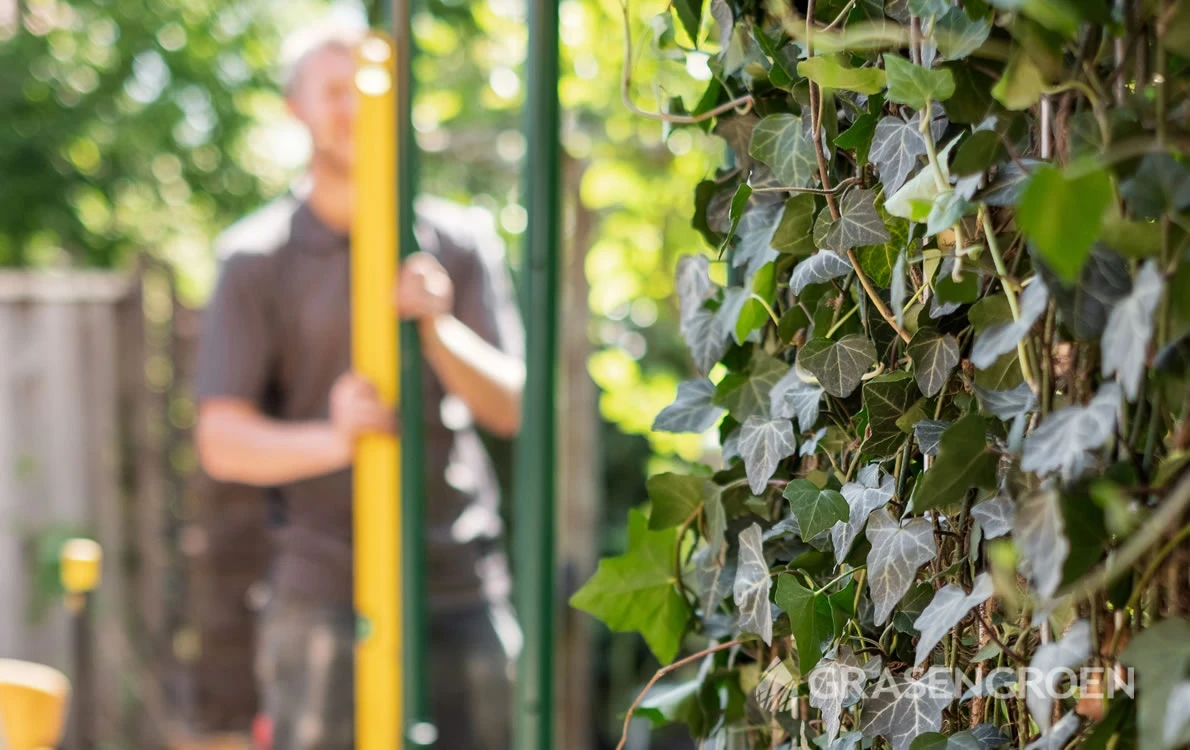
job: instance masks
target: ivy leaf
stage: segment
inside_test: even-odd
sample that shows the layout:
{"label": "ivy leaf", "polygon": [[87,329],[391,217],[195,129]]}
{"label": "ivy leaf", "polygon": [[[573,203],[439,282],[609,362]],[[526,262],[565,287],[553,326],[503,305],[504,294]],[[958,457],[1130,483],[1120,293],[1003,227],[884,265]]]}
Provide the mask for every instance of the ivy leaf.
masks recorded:
{"label": "ivy leaf", "polygon": [[1100,448],[1116,430],[1117,416],[1121,403],[1121,389],[1115,382],[1102,385],[1098,394],[1085,406],[1071,405],[1054,412],[1026,438],[1022,469],[1035,472],[1041,477],[1059,471],[1065,480],[1078,476],[1092,459],[1088,452]]}
{"label": "ivy leaf", "polygon": [[803,381],[794,367],[787,372],[770,390],[771,413],[774,419],[796,418],[800,432],[811,431],[818,418],[820,401],[824,392],[820,386]]}
{"label": "ivy leaf", "polygon": [[890,235],[889,239],[882,243],[856,248],[856,257],[860,267],[874,284],[882,288],[888,288],[892,282],[894,269],[899,258],[910,244],[910,227],[908,222],[887,213],[881,204],[878,209],[882,220]]}
{"label": "ivy leaf", "polygon": [[888,87],[887,97],[889,101],[907,105],[916,109],[924,109],[929,101],[943,102],[953,95],[955,86],[952,73],[946,69],[931,70],[912,63],[896,55],[885,53],[884,58]]}
{"label": "ivy leaf", "polygon": [[699,601],[704,619],[717,611],[724,598],[730,595],[736,571],[735,565],[726,565],[715,555],[712,547],[708,545],[700,549],[693,557],[695,586],[699,594]]}
{"label": "ivy leaf", "polygon": [[841,254],[854,247],[884,242],[890,239],[890,235],[875,207],[875,191],[863,189],[853,189],[844,196],[840,205],[840,218],[831,225],[824,240],[825,247]]}
{"label": "ivy leaf", "polygon": [[849,396],[859,384],[862,377],[876,361],[875,348],[871,340],[860,334],[850,334],[836,342],[821,338],[813,339],[805,344],[798,353],[798,362],[805,369],[813,374],[827,393],[842,398]]}
{"label": "ivy leaf", "polygon": [[[749,147],[753,132],[760,119],[755,115],[750,113],[746,115],[735,115],[718,119],[712,132],[726,141],[732,152],[736,157],[737,164],[746,171],[752,167],[752,160],[749,154]],[[726,217],[726,207],[723,212]]]}
{"label": "ivy leaf", "polygon": [[1012,529],[1013,523],[1014,507],[1011,499],[1003,494],[974,505],[971,510],[973,519],[980,524],[983,530],[983,534],[986,539],[996,538],[1009,533]]}
{"label": "ivy leaf", "polygon": [[1190,726],[1190,681],[1183,681],[1176,686],[1170,694],[1165,713],[1163,740],[1167,746],[1172,747],[1183,745],[1190,740],[1185,738],[1189,735],[1186,731]]}
{"label": "ivy leaf", "polygon": [[950,675],[943,670],[930,670],[922,680],[915,680],[904,674],[880,681],[869,691],[863,704],[863,718],[860,728],[865,737],[883,736],[888,739],[893,750],[909,750],[913,740],[924,733],[940,731],[942,724],[942,711],[952,701],[954,689]]}
{"label": "ivy leaf", "polygon": [[730,224],[723,240],[719,246],[720,254],[726,249],[736,234],[740,222],[753,191],[752,187],[747,184],[740,184],[734,194],[729,207],[729,214]]}
{"label": "ivy leaf", "polygon": [[703,8],[703,0],[675,0],[674,5],[680,22],[691,40],[697,45],[699,30]]}
{"label": "ivy leaf", "polygon": [[913,15],[924,18],[928,18],[934,16],[940,16],[946,12],[949,5],[949,0],[908,0],[908,4],[909,12]]}
{"label": "ivy leaf", "polygon": [[817,173],[816,152],[812,141],[807,134],[801,118],[790,114],[774,114],[763,118],[754,129],[749,150],[750,155],[769,166],[778,180],[786,187],[808,187]]}
{"label": "ivy leaf", "polygon": [[789,282],[791,291],[796,295],[800,295],[809,284],[823,283],[845,275],[853,270],[847,259],[830,252],[819,252],[800,262],[795,268]]}
{"label": "ivy leaf", "polygon": [[669,664],[677,653],[689,613],[687,602],[674,588],[674,561],[677,533],[675,529],[653,532],[648,530],[646,517],[639,510],[631,510],[628,521],[628,550],[625,554],[600,561],[596,574],[570,599],[570,606],[595,616],[616,632],[639,631],[660,663]]}
{"label": "ivy leaf", "polygon": [[972,349],[971,361],[974,366],[980,369],[986,369],[992,366],[1000,356],[1016,350],[1017,346],[1044,312],[1048,303],[1048,289],[1038,276],[1025,290],[1020,299],[1020,318],[1014,322],[998,324],[986,328],[976,339]]}
{"label": "ivy leaf", "polygon": [[[885,210],[891,215],[917,222],[924,221],[927,217],[935,199],[942,192],[935,175],[931,169],[923,169],[885,200]],[[956,141],[952,141],[939,153],[938,163],[945,179],[949,181],[948,159],[950,150],[954,148]]]}
{"label": "ivy leaf", "polygon": [[822,658],[822,644],[833,637],[833,623],[827,597],[802,586],[794,576],[786,574],[778,577],[775,599],[778,606],[789,615],[791,628],[797,647],[800,671],[804,674],[809,674]]}
{"label": "ivy leaf", "polygon": [[875,457],[884,457],[896,453],[905,437],[896,422],[917,399],[918,395],[912,376],[908,372],[899,371],[878,376],[865,383],[863,387],[863,402],[868,414],[868,430],[861,449],[864,454]]}
{"label": "ivy leaf", "polygon": [[838,521],[847,521],[849,514],[849,505],[840,493],[833,490],[820,489],[808,480],[798,479],[790,482],[785,489],[784,496],[790,502],[791,510],[796,518],[804,540],[809,541],[830,528]]}
{"label": "ivy leaf", "polygon": [[740,436],[740,452],[743,459],[750,488],[754,495],[762,495],[768,481],[774,474],[781,460],[794,454],[798,448],[789,419],[768,420],[759,416],[751,416],[742,426]]}
{"label": "ivy leaf", "polygon": [[1168,212],[1178,212],[1190,207],[1190,169],[1167,153],[1151,153],[1144,156],[1135,174],[1121,186],[1121,192],[1133,214],[1143,218],[1156,219]]}
{"label": "ivy leaf", "polygon": [[770,246],[779,253],[802,257],[812,255],[816,250],[811,237],[816,207],[814,196],[803,193],[789,198],[785,203],[781,219],[770,241]]}
{"label": "ivy leaf", "polygon": [[1046,275],[1063,321],[1079,340],[1098,339],[1104,331],[1110,311],[1116,302],[1127,294],[1132,284],[1129,265],[1125,260],[1114,253],[1095,247],[1083,268],[1079,282],[1073,285],[1064,285],[1045,266],[1041,266],[1042,273]]}
{"label": "ivy leaf", "polygon": [[702,309],[703,304],[715,294],[716,286],[709,277],[709,259],[703,255],[683,255],[677,260],[675,286],[679,299],[679,317],[682,334],[688,337],[687,330],[690,321],[697,312]]}
{"label": "ivy leaf", "polygon": [[971,487],[994,488],[996,479],[997,456],[990,451],[987,442],[987,420],[976,414],[968,414],[953,425],[942,435],[938,457],[921,478],[913,495],[914,509],[919,512],[930,509],[947,509],[961,502]]}
{"label": "ivy leaf", "polygon": [[1081,666],[1091,656],[1091,630],[1087,621],[1079,620],[1072,625],[1059,641],[1039,645],[1031,660],[1030,669],[1033,674],[1026,684],[1026,703],[1034,721],[1043,732],[1050,730],[1053,701],[1057,686],[1065,671]]}
{"label": "ivy leaf", "polygon": [[738,242],[731,256],[731,263],[734,268],[744,267],[748,276],[754,275],[761,267],[777,258],[779,253],[771,247],[771,241],[781,220],[784,205],[779,202],[758,203],[753,205],[743,216],[738,227]]}
{"label": "ivy leaf", "polygon": [[1014,206],[1019,202],[1031,176],[1033,170],[1044,163],[1031,159],[1022,159],[1021,162],[1027,170],[1015,161],[1008,162],[998,168],[996,176],[982,193],[976,193],[976,200],[981,201],[990,206],[1001,207],[1009,207]]}
{"label": "ivy leaf", "polygon": [[869,592],[875,609],[874,618],[875,625],[883,625],[892,610],[909,589],[919,568],[937,555],[931,522],[922,518],[914,518],[899,525],[885,509],[878,509],[869,516],[866,534],[872,546],[867,559]]}
{"label": "ivy leaf", "polygon": [[1030,579],[1042,597],[1049,598],[1056,592],[1061,582],[1063,566],[1069,553],[1070,545],[1064,531],[1065,525],[1061,510],[1060,498],[1057,492],[1051,489],[1035,492],[1026,496],[1017,506],[1013,523],[1013,538],[1016,546],[1021,554],[1023,567],[1028,567]]}
{"label": "ivy leaf", "polygon": [[906,281],[906,253],[902,252],[898,255],[893,270],[890,285],[890,297],[898,325],[903,325],[905,302],[907,296]]}
{"label": "ivy leaf", "polygon": [[1140,748],[1172,748],[1182,746],[1186,738],[1185,728],[1181,726],[1181,736],[1169,741],[1166,731],[1170,719],[1186,718],[1168,713],[1176,704],[1171,701],[1182,684],[1190,664],[1190,622],[1182,618],[1170,618],[1158,622],[1135,636],[1120,657],[1122,663],[1135,668],[1139,691],[1137,701]]}
{"label": "ivy leaf", "polygon": [[903,185],[918,163],[918,157],[925,156],[927,152],[919,127],[896,116],[888,116],[881,119],[876,125],[870,155],[870,159],[877,167],[886,195],[892,195]]}
{"label": "ivy leaf", "polygon": [[1037,402],[1036,396],[1027,383],[1022,383],[1012,390],[1002,391],[990,391],[975,385],[974,390],[983,410],[1002,420],[1009,420],[1019,415],[1035,410]]}
{"label": "ivy leaf", "polygon": [[1017,48],[1010,56],[1002,77],[992,88],[992,94],[1006,109],[1016,111],[1028,109],[1038,102],[1046,86],[1045,75],[1025,48]]}
{"label": "ivy leaf", "polygon": [[1153,316],[1164,290],[1164,282],[1155,260],[1150,260],[1141,267],[1131,292],[1116,304],[1109,315],[1102,339],[1101,373],[1105,378],[1115,374],[1129,401],[1134,401],[1138,396],[1147,358],[1147,352],[1153,331]]}
{"label": "ivy leaf", "polygon": [[1070,176],[1047,164],[1035,170],[1017,205],[1016,221],[1019,227],[1045,261],[1059,276],[1068,281],[1076,281],[1095,240],[1099,237],[1107,208],[1111,205],[1114,193],[1109,176],[1103,169],[1097,169],[1080,175]]}
{"label": "ivy leaf", "polygon": [[[840,645],[838,658],[827,658],[820,661],[815,669],[808,673],[809,704],[821,711],[825,727],[825,735],[831,749],[835,748],[835,739],[841,727],[840,717],[844,706],[853,704],[861,698],[865,675],[862,669],[854,663],[854,657],[849,650]],[[853,750],[860,734],[853,733],[837,739],[841,742],[853,735],[858,738],[846,746],[848,750]]]}
{"label": "ivy leaf", "polygon": [[926,236],[933,236],[954,226],[962,217],[970,212],[972,205],[965,200],[955,190],[947,190],[939,193],[934,199],[926,219]]}
{"label": "ivy leaf", "polygon": [[930,328],[920,328],[908,345],[908,353],[913,363],[915,376],[919,387],[924,395],[931,398],[938,394],[949,379],[960,358],[958,341],[950,334],[940,334],[937,330]]}
{"label": "ivy leaf", "polygon": [[960,60],[969,56],[985,42],[990,34],[992,26],[990,15],[972,20],[963,8],[952,6],[940,17],[935,20],[934,33],[942,60]]}
{"label": "ivy leaf", "polygon": [[969,732],[980,744],[981,750],[996,750],[1009,742],[1009,738],[997,727],[991,724],[981,723],[972,728]]}
{"label": "ivy leaf", "polygon": [[914,667],[919,666],[928,658],[943,636],[967,616],[971,609],[987,601],[994,592],[993,582],[989,573],[981,573],[975,580],[969,595],[957,584],[949,584],[938,591],[931,602],[913,624],[921,634],[917,646]]}
{"label": "ivy leaf", "polygon": [[649,520],[649,529],[655,531],[678,526],[688,519],[703,503],[705,486],[708,482],[707,478],[666,472],[650,476],[646,481],[646,489],[651,505]]}
{"label": "ivy leaf", "polygon": [[722,335],[715,312],[701,309],[690,315],[682,332],[699,374],[706,376],[726,353],[729,347],[730,339]]}
{"label": "ivy leaf", "polygon": [[884,71],[877,68],[853,68],[847,65],[841,54],[816,55],[798,64],[797,71],[800,75],[811,80],[826,89],[842,89],[868,95],[878,94],[884,89],[886,76]]}
{"label": "ivy leaf", "polygon": [[913,431],[919,448],[924,455],[931,456],[938,455],[942,436],[952,423],[948,421],[927,419],[917,422],[914,426]]}
{"label": "ivy leaf", "polygon": [[1062,750],[1070,739],[1077,733],[1079,726],[1079,716],[1072,710],[1064,716],[1037,740],[1027,745],[1025,750]]}
{"label": "ivy leaf", "polygon": [[834,138],[833,144],[841,149],[854,151],[858,162],[861,167],[869,163],[870,151],[873,141],[878,120],[877,115],[870,113],[865,113],[856,118],[848,129]]}
{"label": "ivy leaf", "polygon": [[754,415],[767,419],[769,414],[771,388],[788,372],[788,365],[759,351],[753,358],[746,372],[730,374],[719,384],[714,403],[727,408],[735,419],[742,423]]}
{"label": "ivy leaf", "polygon": [[885,506],[895,493],[895,480],[891,475],[887,475],[880,481],[878,475],[874,478],[860,476],[861,482],[849,482],[842,487],[841,493],[849,505],[849,514],[847,520],[838,522],[830,529],[837,564],[841,565],[846,558],[855,540],[866,524],[871,513]]}
{"label": "ivy leaf", "polygon": [[735,21],[733,12],[730,5],[724,0],[711,0],[711,5],[710,12],[719,27],[719,43],[720,49],[725,49],[729,46]]}
{"label": "ivy leaf", "polygon": [[716,320],[720,331],[719,335],[725,339],[732,338],[739,344],[743,343],[750,329],[745,330],[742,337],[739,332],[740,324],[740,316],[745,306],[751,299],[751,290],[743,287],[729,287],[724,290],[724,296],[719,308],[716,312]]}
{"label": "ivy leaf", "polygon": [[727,411],[711,402],[715,387],[706,377],[682,382],[678,386],[676,399],[657,414],[651,429],[660,432],[683,433],[687,432],[702,433],[718,422]]}
{"label": "ivy leaf", "polygon": [[739,628],[741,632],[759,635],[765,643],[771,645],[773,620],[769,600],[771,582],[762,547],[762,534],[759,525],[755,523],[739,533],[740,550],[739,555],[739,565],[733,587],[733,598],[739,613]]}

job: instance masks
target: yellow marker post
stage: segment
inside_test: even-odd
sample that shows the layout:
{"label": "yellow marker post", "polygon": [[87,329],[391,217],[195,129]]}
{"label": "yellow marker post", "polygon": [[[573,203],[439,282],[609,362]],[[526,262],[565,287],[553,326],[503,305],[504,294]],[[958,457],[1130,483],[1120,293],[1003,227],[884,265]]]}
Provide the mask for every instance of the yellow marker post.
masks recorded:
{"label": "yellow marker post", "polygon": [[[393,304],[397,267],[395,60],[391,41],[373,34],[360,45],[355,83],[358,100],[354,166],[355,208],[351,235],[352,358],[355,371],[375,384],[384,403],[396,405],[399,397],[398,322]],[[395,437],[374,435],[363,437],[357,448],[354,469],[354,597],[361,630],[356,650],[356,747],[360,750],[392,750],[403,747],[402,618],[400,587],[400,441]]]}

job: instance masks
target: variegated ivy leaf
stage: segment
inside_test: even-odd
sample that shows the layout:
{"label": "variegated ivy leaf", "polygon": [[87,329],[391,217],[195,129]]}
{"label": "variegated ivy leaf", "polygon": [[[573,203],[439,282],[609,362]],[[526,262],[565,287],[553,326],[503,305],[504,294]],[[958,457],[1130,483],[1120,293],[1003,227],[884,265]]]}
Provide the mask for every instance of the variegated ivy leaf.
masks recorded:
{"label": "variegated ivy leaf", "polygon": [[881,626],[912,584],[918,569],[937,555],[932,524],[924,518],[915,518],[900,524],[884,509],[878,509],[869,516],[866,534],[872,546],[867,559],[869,591],[874,607],[874,623]]}
{"label": "variegated ivy leaf", "polygon": [[1032,170],[1041,165],[1043,161],[1032,159],[1022,159],[1020,165],[1015,161],[1007,162],[999,167],[995,178],[990,182],[985,190],[975,196],[977,201],[981,201],[990,206],[1001,207],[1010,207],[1016,205],[1028,182]]}
{"label": "variegated ivy leaf", "polygon": [[682,333],[699,373],[705,376],[726,353],[729,347],[730,339],[723,336],[714,312],[700,308],[689,317]]}
{"label": "variegated ivy leaf", "polygon": [[763,201],[753,200],[741,219],[737,231],[737,243],[731,255],[731,266],[738,268],[743,267],[748,277],[754,275],[759,268],[779,257],[777,252],[772,246],[772,240],[782,217],[784,203],[767,200]]}
{"label": "variegated ivy leaf", "polygon": [[1190,681],[1184,681],[1177,684],[1170,693],[1165,712],[1165,717],[1163,729],[1163,742],[1170,747],[1178,746],[1190,725]]}
{"label": "variegated ivy leaf", "polygon": [[703,255],[684,255],[677,261],[675,286],[679,299],[680,323],[683,335],[687,335],[686,329],[688,322],[696,312],[700,310],[705,302],[713,296],[716,288],[709,276],[709,259]]}
{"label": "variegated ivy leaf", "polygon": [[933,328],[920,328],[908,345],[908,354],[914,365],[914,374],[921,392],[926,396],[931,398],[938,394],[949,379],[960,358],[958,341],[950,334],[942,334]]}
{"label": "variegated ivy leaf", "polygon": [[1016,508],[1012,529],[1014,542],[1022,557],[1022,566],[1027,568],[1033,585],[1044,598],[1049,598],[1056,592],[1061,582],[1063,567],[1071,547],[1065,534],[1059,494],[1054,490],[1046,489],[1027,495]]}
{"label": "variegated ivy leaf", "polygon": [[890,297],[898,326],[903,326],[904,309],[907,295],[906,280],[906,253],[902,252],[898,256],[892,272],[892,276],[890,284]]}
{"label": "variegated ivy leaf", "polygon": [[896,116],[888,116],[881,119],[876,126],[869,158],[876,165],[887,196],[895,194],[905,183],[909,176],[917,166],[919,158],[925,156],[927,152],[925,142],[920,131],[920,122],[907,122]]}
{"label": "variegated ivy leaf", "polygon": [[885,211],[882,203],[877,207],[882,220],[890,235],[889,239],[882,243],[859,247],[855,251],[858,264],[874,285],[887,289],[893,282],[893,276],[896,265],[905,254],[912,252],[918,241],[910,239],[910,222],[892,216]]}
{"label": "variegated ivy leaf", "polygon": [[949,736],[939,733],[929,733],[921,735],[912,741],[909,750],[983,750],[983,746],[977,738],[969,731],[965,731]]}
{"label": "variegated ivy leaf", "polygon": [[740,439],[740,450],[743,459],[750,488],[755,495],[762,494],[769,480],[775,472],[781,460],[796,453],[797,445],[789,419],[768,420],[762,417],[752,416],[742,425]]}
{"label": "variegated ivy leaf", "polygon": [[680,433],[688,432],[701,433],[713,426],[727,411],[711,402],[715,387],[706,377],[682,382],[678,386],[676,400],[658,413],[652,426],[653,431]]}
{"label": "variegated ivy leaf", "polygon": [[810,540],[833,526],[837,522],[845,522],[849,516],[849,506],[843,495],[833,490],[821,489],[808,480],[798,479],[790,482],[785,488],[784,497],[789,500],[792,512],[796,518],[804,540]]}
{"label": "variegated ivy leaf", "polygon": [[873,738],[879,736],[887,738],[893,750],[909,750],[912,741],[920,735],[940,730],[942,725],[942,711],[954,698],[954,686],[950,675],[945,669],[930,669],[920,681],[903,674],[879,681],[867,692],[863,707],[863,718],[860,728],[865,737]]}
{"label": "variegated ivy leaf", "polygon": [[852,705],[862,697],[863,689],[868,677],[856,661],[850,649],[840,646],[836,657],[825,657],[808,675],[809,702],[812,707],[821,711],[828,743],[835,741],[841,726],[841,716],[844,706]]}
{"label": "variegated ivy leaf", "polygon": [[[1190,712],[1169,714],[1170,710],[1177,708],[1178,694],[1190,668],[1190,620],[1176,616],[1161,620],[1134,636],[1120,658],[1122,663],[1134,669],[1139,690],[1137,699],[1139,747],[1159,749],[1185,747],[1185,743],[1190,741],[1190,731],[1181,730],[1181,736],[1174,735],[1169,719],[1175,719],[1174,725],[1183,723]],[[1173,742],[1166,739],[1173,734]]]}
{"label": "variegated ivy leaf", "polygon": [[774,114],[763,118],[753,130],[749,154],[770,167],[779,181],[786,187],[809,187],[817,173],[817,165],[815,148],[801,117],[790,114]]}
{"label": "variegated ivy leaf", "polygon": [[734,602],[739,612],[739,628],[740,632],[758,634],[766,644],[771,644],[773,620],[769,599],[771,588],[771,580],[762,547],[762,533],[758,524],[754,523],[739,533],[739,565],[733,587]]}
{"label": "variegated ivy leaf", "polygon": [[870,515],[878,509],[883,508],[895,493],[895,479],[890,475],[886,475],[880,480],[877,467],[875,472],[870,472],[866,477],[862,471],[858,482],[851,482],[844,485],[840,491],[849,506],[848,520],[838,522],[830,529],[837,564],[841,565],[846,558],[855,540],[867,522]]}
{"label": "variegated ivy leaf", "polygon": [[912,375],[904,371],[895,371],[877,376],[865,382],[862,389],[864,407],[868,415],[868,426],[861,448],[863,453],[874,458],[879,458],[895,454],[903,444],[905,435],[897,423],[901,418],[920,397]]}
{"label": "variegated ivy leaf", "polygon": [[804,433],[812,430],[818,418],[820,401],[824,392],[819,385],[804,381],[798,372],[798,368],[792,367],[770,390],[771,414],[773,418],[796,418],[799,431]]}
{"label": "variegated ivy leaf", "polygon": [[1005,495],[999,495],[974,505],[971,510],[973,519],[982,527],[984,537],[988,539],[996,538],[1007,534],[1012,530],[1014,510],[1012,499]]}
{"label": "variegated ivy leaf", "polygon": [[968,57],[985,42],[990,34],[992,23],[990,15],[973,20],[963,8],[953,6],[935,21],[934,36],[937,42],[939,54],[945,60],[958,60]]}
{"label": "variegated ivy leaf", "polygon": [[754,356],[746,371],[728,374],[718,386],[718,394],[714,401],[717,405],[726,407],[737,421],[744,422],[754,415],[766,419],[770,417],[770,393],[773,386],[789,371],[789,366],[773,357],[758,351]]}
{"label": "variegated ivy leaf", "polygon": [[845,275],[853,270],[848,260],[834,253],[823,251],[815,254],[800,262],[794,269],[789,283],[791,291],[796,295],[800,294],[810,284],[822,283]]}
{"label": "variegated ivy leaf", "polygon": [[987,328],[976,338],[971,355],[971,361],[978,369],[986,369],[992,366],[1001,355],[1014,351],[1038,319],[1045,311],[1049,297],[1047,288],[1039,277],[1035,277],[1033,281],[1025,290],[1020,299],[1020,317],[1013,322],[994,325]]}
{"label": "variegated ivy leaf", "polygon": [[949,6],[949,0],[908,0],[909,11],[913,15],[928,19],[930,17],[943,15]]}
{"label": "variegated ivy leaf", "polygon": [[890,233],[875,208],[875,192],[871,190],[854,189],[845,194],[840,203],[840,218],[831,225],[824,240],[825,247],[845,256],[847,249],[884,242],[890,239]]}
{"label": "variegated ivy leaf", "polygon": [[1118,383],[1107,383],[1102,386],[1098,394],[1085,406],[1071,405],[1054,412],[1026,438],[1022,468],[1042,476],[1058,472],[1068,481],[1080,475],[1094,459],[1089,452],[1100,448],[1115,432],[1122,394]]}
{"label": "variegated ivy leaf", "polygon": [[1070,739],[1076,734],[1079,728],[1079,717],[1075,711],[1071,711],[1064,716],[1047,731],[1042,734],[1037,740],[1027,745],[1025,750],[1062,750]]}
{"label": "variegated ivy leaf", "polygon": [[952,423],[945,420],[932,420],[928,419],[915,423],[914,428],[914,434],[919,448],[924,455],[931,456],[938,455],[942,435]]}
{"label": "variegated ivy leaf", "polygon": [[929,657],[935,646],[940,643],[945,634],[962,621],[973,608],[987,601],[995,591],[991,576],[987,573],[981,573],[975,580],[970,594],[966,593],[961,587],[955,584],[949,584],[938,591],[931,602],[914,623],[914,627],[921,633],[917,647],[914,666],[919,666]]}
{"label": "variegated ivy leaf", "polygon": [[827,393],[841,398],[849,396],[861,382],[861,378],[876,361],[875,347],[871,340],[861,334],[851,334],[837,341],[820,338],[813,339],[805,344],[798,353],[798,364],[814,375]]}
{"label": "variegated ivy leaf", "polygon": [[[932,169],[923,169],[890,196],[886,197],[884,207],[889,214],[916,222],[925,222],[935,198],[943,192]],[[938,165],[946,182],[949,183],[949,154],[959,140],[954,139],[938,153]]]}
{"label": "variegated ivy leaf", "polygon": [[1164,291],[1164,282],[1155,260],[1149,260],[1140,268],[1130,293],[1118,302],[1111,312],[1102,339],[1102,373],[1105,378],[1115,374],[1129,401],[1134,401],[1138,396],[1147,358],[1147,352],[1153,331],[1153,316]]}
{"label": "variegated ivy leaf", "polygon": [[743,307],[751,298],[751,290],[744,287],[729,287],[724,290],[723,300],[716,314],[716,321],[719,328],[719,335],[725,338],[732,338],[739,344],[744,343],[737,331],[737,325]]}
{"label": "variegated ivy leaf", "polygon": [[1010,420],[1017,416],[1035,410],[1037,402],[1036,395],[1027,383],[1022,383],[1015,388],[1005,391],[989,391],[974,385],[974,390],[983,410],[1002,420]]}
{"label": "variegated ivy leaf", "polygon": [[1081,666],[1091,655],[1091,630],[1087,621],[1081,620],[1074,623],[1059,641],[1039,645],[1030,663],[1030,669],[1033,673],[1026,684],[1026,703],[1034,721],[1043,732],[1050,729],[1054,697],[1057,687],[1065,672]]}
{"label": "variegated ivy leaf", "polygon": [[713,614],[726,597],[731,594],[736,571],[734,563],[725,564],[718,560],[710,545],[700,549],[694,556],[694,579],[704,617]]}
{"label": "variegated ivy leaf", "polygon": [[996,750],[1009,742],[1009,737],[997,727],[991,724],[985,723],[981,723],[969,730],[970,734],[976,738],[980,744],[981,750]]}

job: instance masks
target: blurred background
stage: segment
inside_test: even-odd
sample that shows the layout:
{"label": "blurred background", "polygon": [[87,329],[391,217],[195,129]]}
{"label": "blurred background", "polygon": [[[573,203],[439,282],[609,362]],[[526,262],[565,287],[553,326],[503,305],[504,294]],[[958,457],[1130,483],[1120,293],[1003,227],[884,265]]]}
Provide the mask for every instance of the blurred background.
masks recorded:
{"label": "blurred background", "polygon": [[[374,5],[299,0],[0,0],[0,507],[0,656],[29,658],[72,671],[69,625],[58,590],[58,548],[68,536],[94,537],[104,545],[104,583],[94,603],[96,746],[106,748],[236,746],[256,711],[251,668],[254,595],[268,557],[262,503],[242,501],[242,488],[218,485],[198,473],[189,434],[194,415],[188,384],[202,306],[214,283],[213,237],[226,226],[280,193],[299,175],[309,145],[276,91],[278,47],[288,31],[332,13],[348,20],[379,16]],[[560,401],[560,603],[591,574],[599,556],[620,552],[626,510],[644,501],[646,476],[705,458],[714,436],[651,434],[650,422],[692,370],[677,331],[672,269],[679,254],[698,251],[704,240],[691,226],[693,187],[720,162],[721,142],[696,127],[673,130],[631,115],[619,101],[624,32],[619,0],[562,0],[561,9],[565,228]],[[520,134],[526,32],[523,0],[422,0],[415,22],[418,93],[414,107],[422,190],[490,210],[502,230],[515,271],[527,213],[519,203],[521,159],[533,146]],[[560,721],[567,750],[613,747],[624,709],[656,667],[637,635],[612,635],[583,614],[560,610]],[[679,95],[691,109],[702,92],[691,87],[711,77],[707,55],[684,48],[665,0],[646,0],[632,5],[638,90],[655,93],[658,110]],[[510,445],[491,444],[508,481]],[[634,746],[665,747],[659,734]]]}

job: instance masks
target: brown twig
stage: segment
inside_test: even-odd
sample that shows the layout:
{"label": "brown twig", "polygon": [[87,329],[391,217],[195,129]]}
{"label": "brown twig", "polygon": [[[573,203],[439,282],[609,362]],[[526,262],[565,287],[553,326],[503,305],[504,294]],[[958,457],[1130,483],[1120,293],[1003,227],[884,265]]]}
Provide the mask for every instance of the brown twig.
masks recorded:
{"label": "brown twig", "polygon": [[976,617],[981,624],[989,638],[1001,649],[1001,652],[1019,664],[1028,664],[1028,660],[1008,647],[998,636],[993,626],[984,617],[977,608],[974,612]]}
{"label": "brown twig", "polygon": [[623,750],[627,741],[629,724],[640,703],[657,681],[667,674],[691,663],[699,660],[713,653],[739,645],[743,642],[737,639],[708,648],[660,668],[650,680],[629,708],[625,717],[622,734],[615,750]]}

